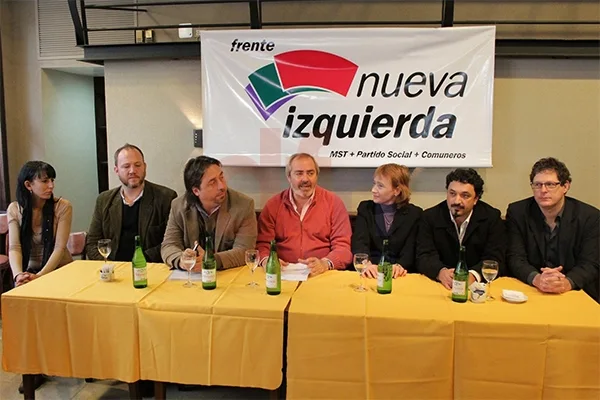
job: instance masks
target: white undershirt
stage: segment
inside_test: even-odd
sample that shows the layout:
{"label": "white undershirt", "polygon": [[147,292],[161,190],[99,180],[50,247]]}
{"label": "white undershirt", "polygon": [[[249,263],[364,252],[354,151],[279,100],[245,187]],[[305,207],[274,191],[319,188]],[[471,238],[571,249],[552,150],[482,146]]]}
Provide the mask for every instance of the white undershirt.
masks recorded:
{"label": "white undershirt", "polygon": [[294,190],[290,189],[290,201],[293,206],[294,211],[300,216],[300,220],[302,221],[305,216],[308,209],[312,203],[313,202],[316,190],[313,193],[306,203],[305,203],[300,212],[299,212],[296,204],[293,198],[293,191]]}
{"label": "white undershirt", "polygon": [[460,228],[459,228],[451,211],[450,212],[451,219],[454,225],[459,239],[459,242],[462,246],[462,242],[466,233],[467,228],[470,221],[471,216],[472,216],[473,211],[472,209],[469,215],[461,225]]}
{"label": "white undershirt", "polygon": [[[462,246],[462,242],[466,233],[467,228],[470,221],[470,219],[473,213],[472,209],[469,215],[461,225],[460,228],[458,226],[451,211],[450,212],[451,219],[454,225],[459,239],[459,242]],[[481,278],[478,272],[474,270],[469,270],[469,274],[470,273],[476,278],[477,282],[481,282]]]}
{"label": "white undershirt", "polygon": [[124,204],[131,207],[132,206],[143,196],[144,190],[142,190],[138,196],[132,201],[129,204],[127,201],[124,195],[124,192],[122,188],[121,189],[120,193]]}

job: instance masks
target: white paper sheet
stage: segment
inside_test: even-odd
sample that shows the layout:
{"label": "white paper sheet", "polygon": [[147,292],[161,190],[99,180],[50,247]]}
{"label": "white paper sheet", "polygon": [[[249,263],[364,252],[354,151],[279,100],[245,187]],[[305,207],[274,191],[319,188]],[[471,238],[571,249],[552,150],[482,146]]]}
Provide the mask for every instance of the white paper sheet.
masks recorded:
{"label": "white paper sheet", "polygon": [[[188,275],[187,271],[178,270],[174,270],[169,277],[169,280],[186,280],[188,279]],[[202,279],[202,274],[199,272],[192,272],[191,276],[191,280],[194,281],[201,281]]]}
{"label": "white paper sheet", "polygon": [[289,263],[286,267],[282,267],[282,275],[281,279],[285,281],[307,281],[310,270],[306,264],[298,263]]}

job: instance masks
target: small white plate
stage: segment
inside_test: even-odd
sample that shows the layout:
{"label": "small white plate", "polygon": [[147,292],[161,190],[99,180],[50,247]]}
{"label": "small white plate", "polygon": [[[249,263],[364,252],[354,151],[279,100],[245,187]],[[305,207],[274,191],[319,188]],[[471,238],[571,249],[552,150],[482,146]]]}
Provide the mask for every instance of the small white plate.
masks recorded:
{"label": "small white plate", "polygon": [[507,290],[503,290],[502,293],[502,298],[511,303],[523,303],[527,301],[528,297],[523,293],[519,291]]}

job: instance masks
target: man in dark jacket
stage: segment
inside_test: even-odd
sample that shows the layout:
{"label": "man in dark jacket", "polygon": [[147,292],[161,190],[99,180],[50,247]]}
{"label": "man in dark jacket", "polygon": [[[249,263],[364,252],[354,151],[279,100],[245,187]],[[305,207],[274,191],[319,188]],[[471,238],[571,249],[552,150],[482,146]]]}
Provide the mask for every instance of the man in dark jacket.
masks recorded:
{"label": "man in dark jacket", "polygon": [[94,212],[89,229],[85,247],[87,258],[94,260],[102,260],[103,258],[98,251],[97,242],[101,239],[111,239],[111,252],[109,259],[115,261],[128,261],[132,259],[135,248],[134,240],[136,235],[140,236],[142,248],[147,262],[153,262],[162,263],[160,249],[168,219],[172,200],[177,197],[176,192],[169,188],[146,181],[146,165],[142,151],[135,145],[127,144],[116,150],[114,157],[115,165],[114,169],[121,182],[120,186],[102,193],[98,196]]}
{"label": "man in dark jacket", "polygon": [[554,158],[544,158],[535,163],[530,174],[530,182],[534,196],[508,205],[507,222],[509,242],[507,256],[509,268],[518,279],[547,293],[562,293],[572,290],[582,289],[599,303],[600,282],[599,275],[599,241],[600,211],[595,207],[566,196],[571,184],[571,175],[565,164]]}
{"label": "man in dark jacket", "polygon": [[431,279],[440,281],[446,289],[451,289],[454,270],[459,258],[459,249],[461,245],[466,247],[466,262],[473,279],[480,280],[482,262],[488,259],[499,263],[499,275],[504,275],[504,256],[506,245],[506,234],[500,211],[480,200],[483,193],[483,180],[474,169],[464,169],[460,168],[451,172],[446,178],[447,199],[435,206],[424,211],[422,215],[417,238],[416,262],[418,271]]}

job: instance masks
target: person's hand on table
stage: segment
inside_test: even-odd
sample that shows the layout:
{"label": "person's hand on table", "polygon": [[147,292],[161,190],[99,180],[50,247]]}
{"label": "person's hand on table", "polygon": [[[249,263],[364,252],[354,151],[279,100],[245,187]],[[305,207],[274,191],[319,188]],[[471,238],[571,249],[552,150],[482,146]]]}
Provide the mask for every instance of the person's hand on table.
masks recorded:
{"label": "person's hand on table", "polygon": [[[289,262],[285,261],[280,258],[279,257],[279,262],[282,270],[286,268],[289,264]],[[266,268],[268,263],[268,257],[266,257],[261,261],[260,265],[266,272]]]}
{"label": "person's hand on table", "polygon": [[469,273],[468,280],[468,286],[470,287],[471,283],[472,284],[477,280],[475,276],[473,275],[475,274]]}
{"label": "person's hand on table", "polygon": [[565,275],[561,272],[563,268],[562,266],[558,266],[560,267],[553,268],[545,267],[541,268],[541,271],[543,275],[549,276],[553,276],[561,278],[565,278]]}
{"label": "person's hand on table", "polygon": [[[452,285],[454,273],[454,268],[450,268],[443,267],[440,271],[437,278],[443,285],[447,289],[452,289]],[[469,273],[468,278],[468,286],[469,286],[476,281],[476,277],[471,273]]]}
{"label": "person's hand on table", "polygon": [[319,259],[315,257],[310,257],[306,259],[299,259],[298,262],[306,264],[310,270],[309,276],[313,276],[318,275],[329,270],[329,262],[325,259]]}
{"label": "person's hand on table", "polygon": [[363,273],[363,276],[369,278],[377,278],[378,272],[378,267],[376,264],[372,264],[369,260],[366,268]]}
{"label": "person's hand on table", "polygon": [[[364,272],[364,276],[371,278],[377,278],[378,272],[378,265],[373,264],[369,262],[367,267]],[[406,276],[407,272],[400,264],[393,264],[392,267],[393,268],[392,272],[392,276],[395,280],[395,278]]]}
{"label": "person's hand on table", "polygon": [[393,275],[392,275],[394,279],[396,278],[405,276],[407,274],[407,270],[403,268],[400,264],[393,264]]}
{"label": "person's hand on table", "polygon": [[16,279],[15,282],[15,287],[17,287],[25,284],[31,281],[36,279],[38,276],[35,274],[28,272],[23,272],[19,274],[18,274]]}
{"label": "person's hand on table", "polygon": [[439,272],[437,278],[447,290],[452,288],[452,284],[454,272],[454,268],[450,268],[443,267]]}
{"label": "person's hand on table", "polygon": [[560,266],[556,268],[542,268],[541,273],[536,276],[533,281],[533,285],[541,291],[547,293],[563,293],[572,290],[572,287],[570,282],[561,271],[564,267]]}
{"label": "person's hand on table", "polygon": [[192,256],[196,255],[196,262],[194,266],[191,270],[193,272],[201,272],[202,268],[203,260],[205,251],[199,247],[198,246],[196,250],[190,248],[186,248],[183,252],[184,254]]}

